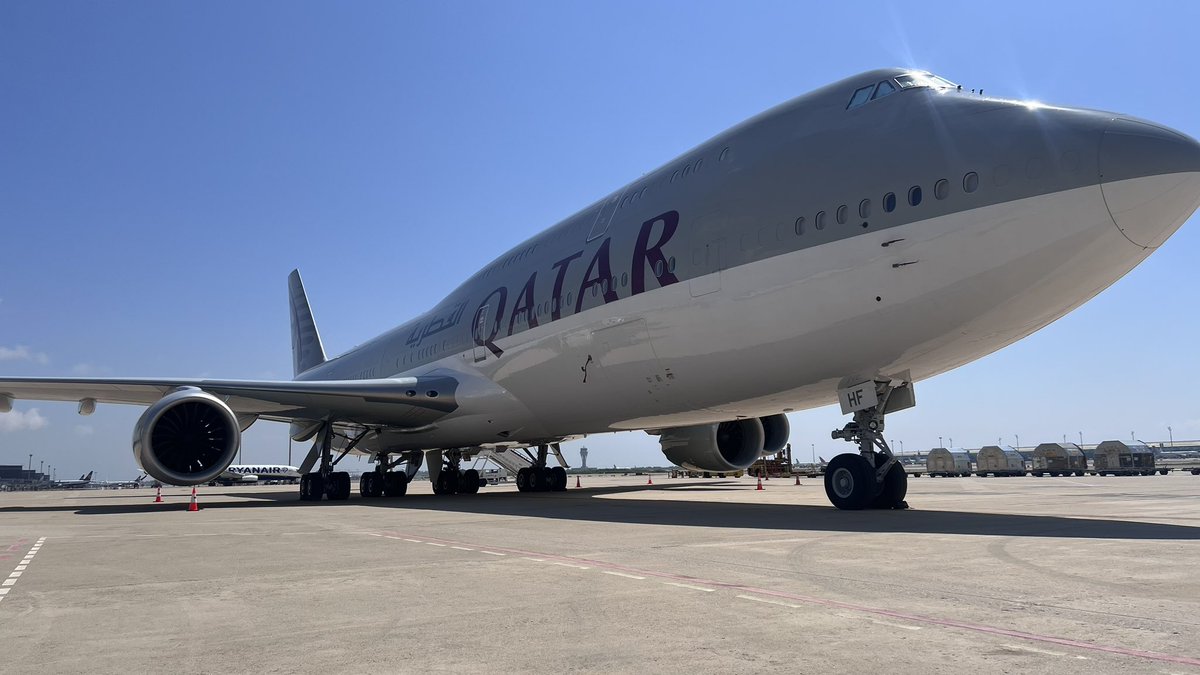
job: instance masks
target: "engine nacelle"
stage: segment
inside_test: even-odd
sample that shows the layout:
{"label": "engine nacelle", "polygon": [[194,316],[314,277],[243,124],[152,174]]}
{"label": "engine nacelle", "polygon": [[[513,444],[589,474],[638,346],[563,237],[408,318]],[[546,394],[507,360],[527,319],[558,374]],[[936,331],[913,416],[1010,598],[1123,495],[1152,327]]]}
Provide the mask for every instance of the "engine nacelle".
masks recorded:
{"label": "engine nacelle", "polygon": [[788,418],[783,413],[760,418],[764,431],[764,442],[761,454],[764,457],[776,454],[784,448],[790,437],[790,424]]}
{"label": "engine nacelle", "polygon": [[225,403],[213,395],[196,388],[186,387],[173,391],[148,408],[135,425],[133,437],[133,449],[135,460],[144,471],[163,483],[177,485],[196,485],[214,480],[233,462],[240,447],[240,425],[237,417]]}
{"label": "engine nacelle", "polygon": [[675,464],[694,471],[717,472],[733,472],[746,469],[759,458],[764,447],[765,434],[763,424],[758,417],[719,423],[663,430],[660,435],[660,443],[665,457]]}

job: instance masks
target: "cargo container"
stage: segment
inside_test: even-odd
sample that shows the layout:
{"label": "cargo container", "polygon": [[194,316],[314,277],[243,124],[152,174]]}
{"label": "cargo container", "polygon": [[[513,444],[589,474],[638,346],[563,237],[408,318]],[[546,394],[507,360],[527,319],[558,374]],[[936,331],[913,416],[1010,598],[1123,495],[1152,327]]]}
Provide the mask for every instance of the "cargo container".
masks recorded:
{"label": "cargo container", "polygon": [[968,453],[960,449],[935,448],[928,453],[926,461],[926,468],[929,476],[956,477],[969,476],[971,472],[971,463]]}
{"label": "cargo container", "polygon": [[1037,446],[1034,451],[1031,474],[1037,476],[1083,476],[1087,469],[1087,459],[1078,445],[1071,443],[1044,443]]}
{"label": "cargo container", "polygon": [[1016,450],[1008,446],[1001,447],[992,445],[983,447],[978,451],[976,459],[976,476],[983,477],[990,475],[997,476],[1023,476],[1026,472],[1024,459]]}
{"label": "cargo container", "polygon": [[1141,443],[1127,443],[1117,440],[1111,440],[1100,443],[1094,451],[1092,475],[1153,475],[1156,471],[1156,464],[1153,449]]}

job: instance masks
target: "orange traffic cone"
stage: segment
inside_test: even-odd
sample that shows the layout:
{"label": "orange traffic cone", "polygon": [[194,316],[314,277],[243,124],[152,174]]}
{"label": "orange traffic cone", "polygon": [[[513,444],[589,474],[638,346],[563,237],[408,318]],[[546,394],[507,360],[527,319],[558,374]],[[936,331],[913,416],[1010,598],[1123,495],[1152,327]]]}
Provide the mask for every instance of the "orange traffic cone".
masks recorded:
{"label": "orange traffic cone", "polygon": [[157,489],[156,496],[154,500],[154,503],[162,503],[163,501],[161,494],[161,487],[160,485]]}
{"label": "orange traffic cone", "polygon": [[757,484],[756,490],[764,490],[761,477],[760,479],[759,477]]}
{"label": "orange traffic cone", "polygon": [[652,479],[652,475],[648,474],[648,478],[647,485],[653,485]]}
{"label": "orange traffic cone", "polygon": [[580,478],[577,474],[576,486],[574,487],[579,488],[581,487],[580,481]]}
{"label": "orange traffic cone", "polygon": [[801,485],[799,475],[796,475],[795,480],[795,485],[797,486]]}
{"label": "orange traffic cone", "polygon": [[197,492],[195,487],[193,487],[191,495],[191,499],[187,509],[188,512],[194,512],[200,510],[198,505],[197,498]]}

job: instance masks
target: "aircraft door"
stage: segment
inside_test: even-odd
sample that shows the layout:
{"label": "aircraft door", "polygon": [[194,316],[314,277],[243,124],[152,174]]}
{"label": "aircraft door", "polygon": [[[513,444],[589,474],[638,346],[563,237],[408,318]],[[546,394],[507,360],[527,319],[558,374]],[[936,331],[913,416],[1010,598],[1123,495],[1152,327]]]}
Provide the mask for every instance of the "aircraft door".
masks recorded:
{"label": "aircraft door", "polygon": [[476,364],[486,360],[488,351],[486,344],[490,340],[488,319],[490,315],[489,310],[490,306],[485,304],[479,308],[476,314],[474,326],[472,328],[472,335],[475,346],[473,352],[473,359]]}
{"label": "aircraft door", "polygon": [[620,195],[615,195],[603,204],[598,211],[595,219],[589,231],[586,242],[590,242],[602,236],[606,233],[620,201]]}
{"label": "aircraft door", "polygon": [[693,267],[697,270],[695,274],[689,281],[690,290],[692,297],[699,297],[720,290],[721,283],[720,278],[722,266],[722,258],[724,243],[724,239],[715,239],[707,243],[693,248]]}

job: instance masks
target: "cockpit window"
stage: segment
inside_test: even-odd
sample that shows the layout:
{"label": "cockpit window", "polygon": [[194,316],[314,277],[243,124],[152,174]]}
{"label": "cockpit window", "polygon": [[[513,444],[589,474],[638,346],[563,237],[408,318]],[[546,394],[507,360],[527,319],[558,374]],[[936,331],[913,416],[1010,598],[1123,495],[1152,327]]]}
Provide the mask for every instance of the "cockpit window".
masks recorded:
{"label": "cockpit window", "polygon": [[888,95],[896,91],[896,87],[889,80],[885,80],[878,83],[874,94],[872,97],[872,101]]}
{"label": "cockpit window", "polygon": [[870,100],[875,85],[870,85],[860,88],[855,91],[846,109],[851,109],[859,106]]}
{"label": "cockpit window", "polygon": [[945,79],[929,73],[911,73],[903,75],[897,76],[895,81],[904,89],[917,87],[950,88],[955,88],[957,85]]}

